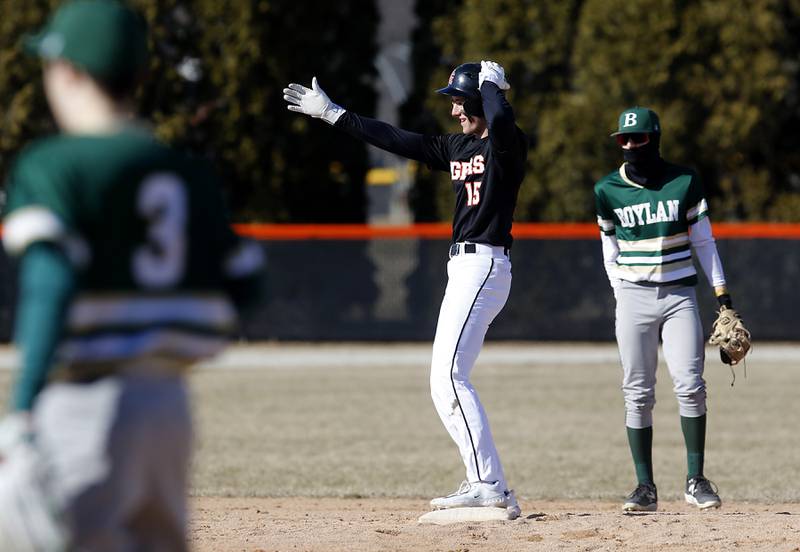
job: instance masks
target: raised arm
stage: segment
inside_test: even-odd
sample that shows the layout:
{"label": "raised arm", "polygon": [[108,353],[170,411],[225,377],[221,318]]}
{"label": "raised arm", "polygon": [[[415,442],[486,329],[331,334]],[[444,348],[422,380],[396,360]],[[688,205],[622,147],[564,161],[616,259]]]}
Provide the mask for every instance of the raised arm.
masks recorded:
{"label": "raised arm", "polygon": [[347,111],[334,125],[355,137],[363,140],[372,145],[395,154],[411,159],[428,163],[430,159],[426,158],[424,145],[425,140],[422,134],[407,131],[378,120],[360,116],[352,112]]}
{"label": "raised arm", "polygon": [[510,84],[506,81],[503,67],[492,61],[481,61],[481,70],[479,74],[479,87],[486,119],[489,130],[489,137],[493,145],[498,151],[503,152],[511,150],[517,138],[514,113],[512,108],[505,96],[504,91],[510,89]]}
{"label": "raised arm", "polygon": [[290,104],[286,107],[290,110],[321,119],[376,147],[404,157],[428,163],[431,161],[425,156],[424,135],[403,130],[384,122],[357,115],[332,102],[318,84],[316,77],[313,77],[311,89],[299,84],[291,83],[283,91],[285,100]]}

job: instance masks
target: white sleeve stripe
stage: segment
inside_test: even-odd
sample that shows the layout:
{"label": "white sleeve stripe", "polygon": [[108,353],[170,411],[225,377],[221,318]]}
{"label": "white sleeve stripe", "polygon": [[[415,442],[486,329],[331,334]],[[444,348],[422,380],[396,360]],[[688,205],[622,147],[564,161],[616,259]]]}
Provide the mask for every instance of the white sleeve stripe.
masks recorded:
{"label": "white sleeve stripe", "polygon": [[243,241],[241,245],[231,252],[225,260],[224,266],[226,275],[231,278],[239,278],[248,276],[253,274],[262,268],[265,263],[265,256],[262,248],[258,243],[251,241]]}
{"label": "white sleeve stripe", "polygon": [[603,231],[607,232],[614,229],[614,224],[613,220],[605,219],[598,215],[597,220],[598,225]]}
{"label": "white sleeve stripe", "polygon": [[704,197],[698,204],[691,208],[687,210],[686,216],[688,220],[692,220],[696,218],[700,215],[708,211],[708,209],[706,201]]}
{"label": "white sleeve stripe", "polygon": [[7,252],[12,255],[18,255],[25,251],[31,244],[41,241],[60,242],[64,239],[66,232],[64,225],[52,211],[42,206],[35,205],[18,209],[12,212],[5,220],[3,226],[3,243]]}

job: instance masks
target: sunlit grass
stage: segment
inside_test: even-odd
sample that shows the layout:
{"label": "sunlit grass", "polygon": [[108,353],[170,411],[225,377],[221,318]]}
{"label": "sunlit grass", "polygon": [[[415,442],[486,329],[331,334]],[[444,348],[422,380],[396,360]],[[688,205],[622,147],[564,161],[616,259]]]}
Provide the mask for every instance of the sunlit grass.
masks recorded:
{"label": "sunlit grass", "polygon": [[[195,494],[345,496],[430,496],[453,491],[464,476],[458,451],[440,424],[429,397],[427,366],[415,368],[356,368],[198,372],[192,378],[198,427],[194,485]],[[487,410],[510,484],[522,496],[530,498],[621,498],[636,485],[627,445],[618,366],[565,366],[499,367],[477,366],[473,379]],[[797,430],[796,390],[800,388],[800,368],[791,366],[760,366],[731,388],[728,370],[713,363],[707,371],[709,399],[706,475],[715,481],[726,499],[800,501],[800,486],[792,484],[799,476],[800,435]],[[666,368],[659,368],[654,443],[655,474],[662,499],[681,499],[685,474],[685,454],[676,405]]]}
{"label": "sunlit grass", "polygon": [[[464,476],[457,450],[440,424],[429,397],[427,366],[396,368],[383,366],[371,368],[319,368],[197,371],[190,378],[197,424],[192,493],[197,495],[264,496],[383,496],[428,497],[453,491]],[[629,492],[635,483],[625,435],[618,366],[563,366],[497,367],[478,364],[473,379],[487,410],[510,485],[524,498],[595,498],[616,500]],[[800,384],[800,367],[787,365],[751,366],[746,381],[740,373],[735,388],[730,388],[730,372],[711,362],[705,374],[710,386],[706,474],[718,484],[724,500],[800,501],[800,464],[796,460],[800,451],[796,397]],[[685,453],[670,379],[664,367],[659,369],[654,442],[655,474],[662,500],[682,498],[685,463]],[[0,371],[0,398],[5,404],[11,375]]]}

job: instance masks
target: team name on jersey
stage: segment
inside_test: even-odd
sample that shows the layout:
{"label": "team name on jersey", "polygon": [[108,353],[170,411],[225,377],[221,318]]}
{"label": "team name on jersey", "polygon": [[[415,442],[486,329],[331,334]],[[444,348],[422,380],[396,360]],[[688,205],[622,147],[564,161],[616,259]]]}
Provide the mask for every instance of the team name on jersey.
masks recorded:
{"label": "team name on jersey", "polygon": [[485,167],[485,163],[483,155],[477,155],[466,161],[451,161],[450,164],[451,179],[455,181],[459,180],[463,180],[468,176],[474,174],[480,174],[484,173]]}
{"label": "team name on jersey", "polygon": [[614,209],[622,227],[627,228],[652,224],[663,222],[678,221],[680,200],[668,200],[664,201],[658,201],[654,209],[651,203],[643,203]]}

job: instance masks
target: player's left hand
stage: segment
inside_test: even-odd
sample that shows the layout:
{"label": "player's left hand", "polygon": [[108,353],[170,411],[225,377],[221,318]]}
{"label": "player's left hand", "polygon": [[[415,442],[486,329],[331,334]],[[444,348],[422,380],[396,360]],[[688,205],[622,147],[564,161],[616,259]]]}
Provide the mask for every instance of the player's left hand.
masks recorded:
{"label": "player's left hand", "polygon": [[506,81],[503,67],[499,64],[493,61],[481,60],[481,69],[478,76],[479,82],[479,89],[484,81],[488,81],[494,83],[502,90],[506,90],[510,89],[510,84]]}
{"label": "player's left hand", "polygon": [[735,365],[745,357],[751,347],[751,336],[737,311],[729,307],[721,306],[717,318],[713,323],[712,334],[709,340],[709,344],[719,346],[721,359],[725,364]]}
{"label": "player's left hand", "polygon": [[30,415],[25,412],[14,412],[4,417],[0,422],[0,462],[7,456],[20,444],[29,442],[31,440],[32,430]]}
{"label": "player's left hand", "polygon": [[311,89],[299,84],[294,83],[290,83],[287,88],[283,88],[284,98],[289,104],[287,107],[289,110],[305,114],[315,118],[321,118],[330,124],[334,124],[345,110],[331,101],[327,95],[318,84],[316,77],[313,77]]}

